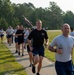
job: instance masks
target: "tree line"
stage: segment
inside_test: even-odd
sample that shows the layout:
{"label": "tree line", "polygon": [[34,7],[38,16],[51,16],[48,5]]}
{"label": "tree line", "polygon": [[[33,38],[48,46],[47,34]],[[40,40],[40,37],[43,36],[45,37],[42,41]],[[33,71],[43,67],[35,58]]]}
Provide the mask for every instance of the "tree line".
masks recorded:
{"label": "tree line", "polygon": [[16,25],[22,24],[20,25],[23,25],[25,27],[31,27],[28,25],[27,24],[24,20],[23,15],[29,19],[34,26],[35,26],[36,22],[36,20],[40,19],[41,21],[42,19],[43,24],[43,28],[50,29],[60,29],[60,28],[63,23],[67,23],[71,25],[70,26],[74,28],[74,13],[71,11],[65,11],[67,12],[62,11],[62,9],[56,4],[58,3],[52,2],[49,3],[49,7],[43,8],[41,7],[37,8],[31,3],[27,3],[19,4],[11,3],[11,1],[9,0],[0,0],[0,28],[4,28],[2,29],[6,30],[8,26],[13,26],[15,29]]}

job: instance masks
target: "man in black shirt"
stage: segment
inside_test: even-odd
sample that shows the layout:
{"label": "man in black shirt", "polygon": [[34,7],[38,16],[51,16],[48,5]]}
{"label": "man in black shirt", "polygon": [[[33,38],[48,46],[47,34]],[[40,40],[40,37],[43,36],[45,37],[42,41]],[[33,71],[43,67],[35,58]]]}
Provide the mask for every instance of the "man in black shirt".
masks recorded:
{"label": "man in black shirt", "polygon": [[22,56],[24,56],[23,52],[24,54],[24,29],[22,25],[20,25],[18,30],[17,30],[16,34],[18,38],[18,53],[20,56],[20,46],[22,43]]}
{"label": "man in black shirt", "polygon": [[[37,73],[36,75],[41,75],[39,73],[42,66],[42,62],[44,55],[44,48],[43,43],[44,45],[44,38],[45,40],[45,44],[47,47],[48,43],[48,37],[46,31],[42,29],[42,22],[43,21],[39,20],[36,22],[36,26],[37,28],[32,31],[28,37],[28,42],[30,50],[33,52],[33,57],[34,55],[33,60],[34,62],[32,66],[32,72],[35,73],[35,66],[38,62]],[[32,45],[34,46],[31,46],[31,40],[32,39],[33,41]]]}

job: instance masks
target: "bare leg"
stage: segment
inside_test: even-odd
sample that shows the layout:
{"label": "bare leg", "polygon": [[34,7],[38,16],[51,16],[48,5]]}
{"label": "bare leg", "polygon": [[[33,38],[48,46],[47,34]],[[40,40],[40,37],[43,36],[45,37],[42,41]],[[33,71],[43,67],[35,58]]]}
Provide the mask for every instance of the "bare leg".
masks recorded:
{"label": "bare leg", "polygon": [[30,68],[33,62],[33,56],[32,52],[29,52],[29,56],[30,66]]}
{"label": "bare leg", "polygon": [[18,43],[15,43],[16,53],[18,52]]}
{"label": "bare leg", "polygon": [[24,53],[23,55],[24,51],[24,43],[22,43],[22,56],[24,56]]}
{"label": "bare leg", "polygon": [[37,72],[35,70],[35,66],[39,61],[39,56],[37,54],[36,57],[35,55],[33,59],[34,61],[33,62],[32,71],[33,73]]}
{"label": "bare leg", "polygon": [[18,53],[20,56],[20,43],[18,46]]}
{"label": "bare leg", "polygon": [[33,60],[34,60],[33,66],[34,65],[35,66],[39,61],[39,56],[38,55],[34,56]]}
{"label": "bare leg", "polygon": [[41,69],[42,65],[42,62],[43,58],[41,55],[39,58],[39,61],[37,69],[37,73],[39,73]]}

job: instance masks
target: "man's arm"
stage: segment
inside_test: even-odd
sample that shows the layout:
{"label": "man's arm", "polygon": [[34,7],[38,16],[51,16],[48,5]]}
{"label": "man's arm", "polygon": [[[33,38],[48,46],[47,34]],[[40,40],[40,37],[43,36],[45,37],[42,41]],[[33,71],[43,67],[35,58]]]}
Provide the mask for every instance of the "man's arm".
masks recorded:
{"label": "man's arm", "polygon": [[49,45],[48,49],[53,52],[57,52],[58,54],[62,54],[62,49],[57,49],[53,47],[52,47]]}
{"label": "man's arm", "polygon": [[30,48],[31,46],[31,40],[28,39],[28,44]]}
{"label": "man's arm", "polygon": [[48,50],[52,51],[53,52],[57,52],[57,48],[56,50],[53,46],[52,48],[49,44]]}
{"label": "man's arm", "polygon": [[45,47],[48,47],[49,41],[49,39],[45,39]]}

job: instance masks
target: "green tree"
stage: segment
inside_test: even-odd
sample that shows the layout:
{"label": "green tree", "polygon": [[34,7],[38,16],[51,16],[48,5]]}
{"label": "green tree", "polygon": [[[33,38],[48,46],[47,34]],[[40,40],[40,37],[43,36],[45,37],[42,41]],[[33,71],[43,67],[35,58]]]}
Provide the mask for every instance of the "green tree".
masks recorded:
{"label": "green tree", "polygon": [[14,17],[12,21],[12,25],[14,29],[17,25],[19,25],[20,24],[19,19]]}
{"label": "green tree", "polygon": [[64,14],[63,19],[65,24],[66,23],[70,24],[70,26],[74,28],[74,16],[73,12],[69,11],[68,11]]}
{"label": "green tree", "polygon": [[1,17],[6,19],[6,20],[9,26],[10,25],[12,24],[12,22],[14,12],[12,11],[14,11],[11,5],[11,4],[10,0],[2,0],[1,5]]}
{"label": "green tree", "polygon": [[1,18],[0,21],[0,27],[4,29],[5,31],[7,29],[8,25],[8,24],[5,19]]}
{"label": "green tree", "polygon": [[54,2],[50,2],[50,5],[49,10],[52,12],[50,14],[52,15],[49,16],[50,18],[49,22],[50,20],[50,24],[52,28],[50,29],[59,29],[61,24],[63,23],[63,19],[62,16],[63,12],[58,5]]}

